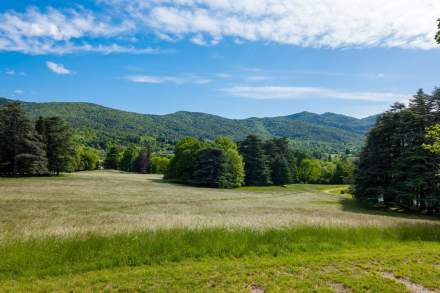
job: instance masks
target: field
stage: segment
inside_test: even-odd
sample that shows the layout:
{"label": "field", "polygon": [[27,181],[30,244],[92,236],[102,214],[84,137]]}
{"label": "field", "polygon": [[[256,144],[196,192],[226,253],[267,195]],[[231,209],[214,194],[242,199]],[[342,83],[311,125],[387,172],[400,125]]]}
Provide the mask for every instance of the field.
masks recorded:
{"label": "field", "polygon": [[290,185],[286,187],[250,187],[233,190],[217,190],[184,186],[164,181],[157,175],[142,175],[105,171],[75,173],[57,177],[0,179],[0,292],[65,291],[226,292],[406,292],[440,292],[440,221],[433,217],[368,209],[357,204],[349,195],[340,193],[347,186]]}

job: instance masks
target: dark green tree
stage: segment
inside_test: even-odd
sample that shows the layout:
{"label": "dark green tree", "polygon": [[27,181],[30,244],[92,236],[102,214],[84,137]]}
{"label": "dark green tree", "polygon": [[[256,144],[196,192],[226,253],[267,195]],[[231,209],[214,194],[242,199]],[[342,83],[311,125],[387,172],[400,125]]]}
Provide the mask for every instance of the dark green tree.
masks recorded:
{"label": "dark green tree", "polygon": [[194,163],[194,171],[189,182],[189,183],[200,186],[205,186],[209,187],[222,188],[224,187],[222,183],[221,178],[224,173],[225,155],[223,149],[213,148],[206,148],[199,151],[196,156]]}
{"label": "dark green tree", "polygon": [[284,156],[280,155],[276,155],[272,162],[271,171],[271,177],[274,185],[283,185],[287,184],[291,182],[291,170],[289,166],[288,162]]}
{"label": "dark green tree", "polygon": [[117,146],[112,146],[107,153],[104,163],[104,167],[107,169],[112,169],[117,170],[120,168],[120,164],[122,157],[123,153],[123,149],[121,147]]}
{"label": "dark green tree", "polygon": [[43,139],[43,141],[46,145],[46,154],[48,161],[48,168],[50,172],[59,175],[61,172],[72,171],[73,165],[74,148],[72,142],[72,135],[66,123],[60,117],[51,117],[47,118],[39,117],[36,123],[36,129],[37,131]]}
{"label": "dark green tree", "polygon": [[27,119],[19,103],[10,103],[0,109],[0,173],[7,176],[30,175],[39,175],[48,173],[46,155],[44,149],[44,145],[41,138],[36,132],[34,127],[31,122]]}
{"label": "dark green tree", "polygon": [[390,110],[380,116],[374,128],[369,132],[366,145],[360,157],[358,169],[355,180],[355,197],[364,200],[379,200],[387,204],[397,204],[405,208],[419,210],[434,210],[440,208],[439,179],[437,175],[437,169],[440,157],[436,154],[428,151],[424,147],[427,141],[426,134],[428,130],[437,120],[435,99],[427,95],[420,89],[410,102],[409,109],[397,104],[393,105]]}
{"label": "dark green tree", "polygon": [[239,150],[244,160],[245,170],[245,184],[248,185],[262,186],[271,184],[270,172],[269,163],[267,157],[265,153],[264,146],[262,140],[258,137],[254,135],[249,135],[244,141],[240,142],[239,146]]}

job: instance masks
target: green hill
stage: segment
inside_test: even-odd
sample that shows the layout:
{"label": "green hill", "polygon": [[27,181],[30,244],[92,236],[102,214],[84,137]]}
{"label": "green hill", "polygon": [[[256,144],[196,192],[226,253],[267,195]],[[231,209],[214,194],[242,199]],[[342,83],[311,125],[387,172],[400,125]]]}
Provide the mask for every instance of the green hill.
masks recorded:
{"label": "green hill", "polygon": [[[365,134],[375,121],[374,117],[369,117],[365,119],[360,119],[332,113],[318,114],[304,112],[287,116],[266,118],[230,119],[208,114],[182,111],[166,115],[150,115],[134,113],[113,109],[90,103],[62,103],[58,102],[46,103],[37,103],[23,102],[24,107],[29,116],[34,119],[40,116],[60,116],[68,122],[74,129],[88,129],[96,135],[101,143],[111,141],[119,143],[124,143],[137,140],[139,136],[145,135],[157,137],[169,140],[175,140],[184,136],[191,136],[211,139],[221,135],[229,136],[239,140],[250,134],[255,134],[265,137],[284,136],[295,141],[342,145],[360,146],[363,142]],[[0,98],[0,105],[10,102],[11,100]]]}

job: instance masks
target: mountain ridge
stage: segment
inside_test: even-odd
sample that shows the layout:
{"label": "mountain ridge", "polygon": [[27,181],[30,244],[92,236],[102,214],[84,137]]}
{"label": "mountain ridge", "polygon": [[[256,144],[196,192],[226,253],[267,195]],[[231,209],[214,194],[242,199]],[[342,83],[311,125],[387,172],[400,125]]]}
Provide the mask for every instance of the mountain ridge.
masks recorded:
{"label": "mountain ridge", "polygon": [[[339,114],[329,113],[318,114],[305,111],[291,115],[260,118],[254,117],[242,119],[231,119],[216,115],[200,112],[180,111],[164,115],[135,113],[111,108],[92,103],[82,102],[48,102],[42,103],[20,101],[30,118],[35,119],[39,116],[59,116],[63,118],[75,129],[85,128],[94,130],[110,140],[117,142],[135,140],[136,136],[147,135],[164,138],[170,140],[175,140],[185,136],[192,136],[201,138],[212,139],[221,135],[229,136],[235,139],[242,139],[250,134],[256,134],[265,137],[285,137],[295,140],[361,145],[369,128],[374,124],[375,117],[371,116],[361,119]],[[4,98],[0,98],[0,106],[14,100]]]}

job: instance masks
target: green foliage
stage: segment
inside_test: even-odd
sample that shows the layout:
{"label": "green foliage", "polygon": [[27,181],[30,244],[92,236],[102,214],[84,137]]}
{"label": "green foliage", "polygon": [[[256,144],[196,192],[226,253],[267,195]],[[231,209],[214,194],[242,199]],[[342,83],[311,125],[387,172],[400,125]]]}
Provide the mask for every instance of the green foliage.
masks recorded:
{"label": "green foliage", "polygon": [[302,182],[311,183],[317,183],[319,180],[321,176],[321,166],[319,161],[317,160],[309,159],[305,159],[300,162],[298,173],[299,173],[299,177]]}
{"label": "green foliage", "polygon": [[180,180],[183,182],[188,182],[191,178],[194,169],[194,165],[193,165],[197,155],[197,152],[206,147],[206,143],[191,137],[185,137],[176,143],[175,153],[173,157],[170,162],[170,167],[167,172],[165,178],[169,179],[173,179]]}
{"label": "green foliage", "polygon": [[225,155],[223,149],[213,148],[206,148],[197,152],[194,162],[194,167],[192,175],[189,183],[199,186],[205,186],[209,187],[222,188],[224,184],[219,180],[224,172]]}
{"label": "green foliage", "polygon": [[136,160],[139,155],[138,151],[135,147],[131,146],[127,148],[126,148],[123,153],[120,161],[119,168],[120,170],[128,172],[132,172],[136,170],[136,166],[135,164]]}
{"label": "green foliage", "polygon": [[220,178],[221,186],[223,188],[234,188],[242,186],[244,183],[244,179],[245,175],[244,166],[243,160],[237,149],[237,145],[235,143],[230,145],[231,147],[223,151],[225,156],[223,166],[223,173]]}
{"label": "green foliage", "polygon": [[278,155],[277,154],[274,159],[271,166],[271,177],[274,185],[284,185],[292,182],[291,177],[291,175],[289,165],[285,157]]}
{"label": "green foliage", "polygon": [[48,173],[47,164],[48,164],[45,150],[45,145],[40,135],[36,132],[34,127],[31,122],[27,119],[19,103],[10,103],[0,109],[0,174],[9,176],[28,175],[40,175]]}
{"label": "green foliage", "polygon": [[153,156],[151,159],[151,169],[152,173],[159,174],[165,174],[169,168],[170,160],[168,157],[157,156]]}
{"label": "green foliage", "polygon": [[182,182],[200,186],[205,186],[223,188],[234,188],[242,185],[244,176],[243,161],[237,150],[237,146],[231,139],[224,137],[219,137],[213,142],[203,141],[188,137],[177,142],[175,154],[171,161],[165,178],[178,180]]}
{"label": "green foliage", "polygon": [[437,124],[427,129],[426,134],[426,140],[429,142],[425,144],[424,143],[423,147],[428,150],[434,153],[440,154],[440,124]]}
{"label": "green foliage", "polygon": [[100,164],[100,154],[99,150],[89,147],[85,147],[81,145],[78,145],[75,151],[74,164],[74,170],[76,171],[95,170],[99,168]]}
{"label": "green foliage", "polygon": [[46,147],[46,155],[48,162],[48,168],[50,172],[58,175],[61,172],[72,171],[73,167],[72,165],[73,161],[74,151],[72,145],[72,135],[66,123],[60,117],[51,117],[47,118],[39,117],[36,123],[36,129],[40,136],[42,137]]}
{"label": "green foliage", "polygon": [[357,199],[379,201],[385,204],[397,204],[405,208],[436,213],[440,212],[440,179],[437,175],[440,155],[429,151],[424,148],[430,141],[429,129],[437,124],[440,116],[439,99],[438,90],[430,97],[420,89],[410,102],[409,108],[397,103],[388,111],[381,115],[375,126],[369,133],[366,146],[361,154],[358,170],[355,182],[355,195]]}
{"label": "green foliage", "polygon": [[240,142],[239,147],[240,153],[243,157],[245,166],[245,181],[246,185],[262,186],[271,184],[270,172],[268,159],[265,152],[263,142],[260,138],[254,135],[249,135],[244,141]]}
{"label": "green foliage", "polygon": [[112,169],[116,170],[120,168],[120,166],[124,152],[123,148],[119,146],[112,146],[107,153],[104,163],[104,167],[107,169]]}

